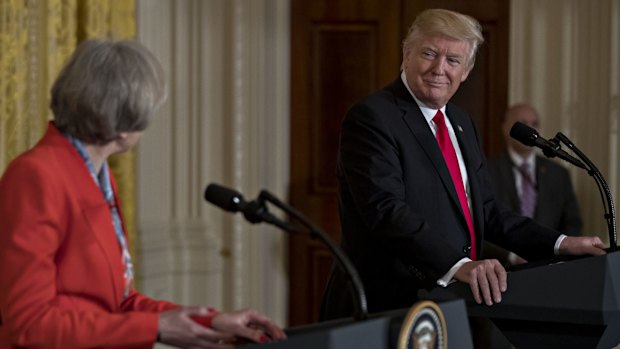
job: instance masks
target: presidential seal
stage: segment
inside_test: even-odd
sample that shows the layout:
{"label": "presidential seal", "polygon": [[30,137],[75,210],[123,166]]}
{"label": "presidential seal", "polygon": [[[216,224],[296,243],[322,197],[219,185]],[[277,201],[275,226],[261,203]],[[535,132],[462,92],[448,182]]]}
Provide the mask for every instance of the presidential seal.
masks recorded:
{"label": "presidential seal", "polygon": [[441,310],[437,304],[431,301],[424,301],[414,304],[407,314],[401,326],[398,343],[398,349],[448,349],[447,333],[445,319]]}

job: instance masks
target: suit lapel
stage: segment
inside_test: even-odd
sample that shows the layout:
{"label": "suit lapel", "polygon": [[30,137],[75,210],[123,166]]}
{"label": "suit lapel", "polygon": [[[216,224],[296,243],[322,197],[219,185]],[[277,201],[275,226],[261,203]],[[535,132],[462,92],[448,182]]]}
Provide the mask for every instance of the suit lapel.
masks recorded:
{"label": "suit lapel", "polygon": [[[437,172],[439,177],[452,200],[454,205],[458,207],[462,217],[463,214],[455,187],[441,151],[436,139],[418,106],[413,98],[408,91],[399,77],[391,86],[396,99],[396,103],[404,112],[403,119],[427,156]],[[461,220],[466,224],[464,218]]]}
{"label": "suit lapel", "polygon": [[[64,149],[63,156],[63,163],[66,167],[66,171],[71,177],[71,182],[73,183],[74,195],[78,198],[83,217],[90,228],[90,232],[94,235],[108,262],[110,274],[111,282],[113,286],[114,298],[118,305],[121,301],[120,296],[124,287],[122,258],[112,222],[112,218],[109,207],[105,201],[99,188],[91,177],[87,167],[81,157],[73,147],[58,130],[54,128],[55,132],[51,134],[48,141],[56,146]],[[89,233],[87,231],[77,233]]]}
{"label": "suit lapel", "polygon": [[124,268],[119,244],[115,234],[112,217],[110,209],[99,188],[94,182],[87,171],[86,176],[82,176],[84,192],[81,196],[82,208],[83,216],[90,227],[91,232],[95,235],[100,247],[103,251],[108,263],[113,287],[114,296],[116,304],[120,304],[121,300],[120,296],[124,287]]}
{"label": "suit lapel", "polygon": [[[467,115],[459,111],[448,102],[446,109],[446,114],[452,125],[456,135],[466,168],[468,179],[470,200],[473,212],[474,228],[476,233],[477,251],[480,251],[484,219],[483,214],[481,186],[477,179],[477,165],[476,156],[479,152],[479,147],[477,141],[476,132],[471,121]],[[464,218],[462,220],[466,226]]]}
{"label": "suit lapel", "polygon": [[[464,232],[468,232],[467,223],[452,179],[437,141],[417,104],[399,77],[387,88],[394,94],[396,103],[404,112],[403,119],[433,165],[438,175],[454,205],[460,213],[459,220],[464,228]],[[471,121],[468,116],[448,103],[446,110],[446,115],[449,119],[454,129],[465,164],[469,179],[469,185],[474,224],[477,240],[477,250],[480,251],[484,219],[481,195],[481,187],[477,180],[475,164],[476,154],[479,154],[476,132]]]}

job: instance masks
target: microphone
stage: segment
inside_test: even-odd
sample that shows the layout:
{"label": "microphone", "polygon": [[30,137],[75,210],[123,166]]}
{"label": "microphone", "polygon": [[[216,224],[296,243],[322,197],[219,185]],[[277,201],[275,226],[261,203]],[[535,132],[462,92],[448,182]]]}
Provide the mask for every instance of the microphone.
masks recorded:
{"label": "microphone", "polygon": [[237,212],[247,205],[242,195],[238,192],[228,188],[215,184],[209,184],[204,193],[204,198],[209,202],[227,211],[232,212]]}
{"label": "microphone", "polygon": [[309,229],[311,238],[318,238],[329,249],[344,272],[349,276],[351,290],[355,296],[355,303],[356,311],[355,318],[358,320],[365,320],[368,316],[368,311],[367,300],[363,285],[358,273],[353,264],[342,250],[338,248],[328,235],[313,223],[299,211],[281,201],[272,194],[265,190],[261,191],[257,200],[246,202],[241,194],[234,190],[215,184],[209,184],[205,191],[204,196],[207,201],[229,212],[242,212],[247,220],[253,223],[263,222],[262,221],[275,225],[284,230],[291,233],[295,233],[300,231],[296,226],[279,220],[268,212],[264,201],[266,201],[281,209],[289,215],[294,218],[305,227]]}
{"label": "microphone", "polygon": [[[543,153],[548,157],[552,157],[557,156],[587,171],[589,175],[593,177],[596,183],[603,201],[605,211],[604,216],[607,223],[610,245],[610,249],[612,252],[617,250],[617,231],[615,209],[611,192],[605,180],[600,172],[588,157],[580,151],[567,137],[560,132],[557,133],[556,137],[548,141],[539,136],[537,131],[517,121],[512,127],[510,131],[510,136],[515,139],[528,146],[535,146],[543,149]],[[569,147],[582,161],[576,159],[560,149],[560,141]]]}
{"label": "microphone", "polygon": [[566,145],[589,167],[588,174],[594,178],[600,194],[603,199],[605,212],[604,217],[607,223],[610,245],[610,251],[613,252],[617,250],[617,236],[616,213],[612,194],[607,183],[602,174],[590,159],[582,152],[577,147],[570,139],[560,132],[554,137]]}
{"label": "microphone", "polygon": [[510,136],[525,145],[538,147],[543,150],[543,154],[548,157],[552,158],[556,156],[576,166],[587,170],[586,166],[579,160],[570,155],[561,149],[558,141],[554,139],[546,140],[540,136],[536,130],[520,122],[515,122],[510,131]]}
{"label": "microphone", "polygon": [[254,224],[264,222],[270,223],[289,231],[297,229],[288,223],[280,220],[271,214],[267,209],[262,199],[246,202],[241,193],[229,188],[215,184],[209,184],[206,189],[204,195],[205,200],[229,212],[241,212],[248,221]]}

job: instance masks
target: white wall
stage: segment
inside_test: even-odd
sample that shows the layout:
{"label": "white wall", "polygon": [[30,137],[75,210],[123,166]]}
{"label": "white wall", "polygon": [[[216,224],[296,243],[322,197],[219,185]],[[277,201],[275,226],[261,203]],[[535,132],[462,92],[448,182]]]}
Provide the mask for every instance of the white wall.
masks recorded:
{"label": "white wall", "polygon": [[138,40],[151,49],[163,64],[169,83],[169,98],[142,139],[138,151],[138,173],[137,198],[140,245],[137,250],[140,290],[149,295],[186,304],[210,305],[226,311],[249,306],[265,313],[282,325],[286,324],[287,305],[286,246],[284,233],[270,226],[249,224],[240,216],[226,213],[204,201],[203,192],[208,183],[215,182],[237,189],[249,199],[255,198],[260,189],[266,189],[283,199],[287,191],[289,167],[289,5],[287,0],[138,0],[137,5]]}

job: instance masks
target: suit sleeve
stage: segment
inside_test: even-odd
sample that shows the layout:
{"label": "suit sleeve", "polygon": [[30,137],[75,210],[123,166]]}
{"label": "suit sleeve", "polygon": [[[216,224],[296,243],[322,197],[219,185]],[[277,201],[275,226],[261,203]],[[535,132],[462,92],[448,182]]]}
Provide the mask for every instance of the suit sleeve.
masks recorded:
{"label": "suit sleeve", "polygon": [[514,252],[529,261],[533,261],[553,257],[554,254],[553,247],[560,234],[560,233],[537,223],[531,219],[517,214],[500,204],[496,199],[491,187],[491,183],[487,171],[482,169],[479,174],[482,187],[487,189],[484,198],[484,203],[485,239],[501,247]]}
{"label": "suit sleeve", "polygon": [[582,226],[582,222],[579,208],[576,196],[574,192],[570,177],[568,171],[564,170],[563,174],[566,191],[566,199],[564,202],[562,216],[558,230],[567,235],[576,236],[581,235]]}
{"label": "suit sleeve", "polygon": [[137,311],[148,312],[154,312],[158,313],[164,311],[179,307],[179,305],[167,301],[157,300],[151,298],[144,295],[140,293],[135,290],[132,290],[127,298],[123,302],[121,305],[121,309],[125,312]]}
{"label": "suit sleeve", "polygon": [[0,332],[14,347],[71,349],[76,348],[111,347],[136,348],[151,347],[155,341],[158,327],[158,315],[152,311],[163,309],[168,305],[152,303],[136,294],[127,302],[127,309],[141,309],[146,311],[111,312],[96,300],[76,294],[61,294],[57,292],[56,259],[61,250],[68,247],[64,244],[66,232],[61,227],[68,222],[67,214],[61,210],[68,199],[61,189],[54,185],[54,174],[36,163],[22,161],[8,168],[0,183],[0,279],[0,309],[3,323]]}

